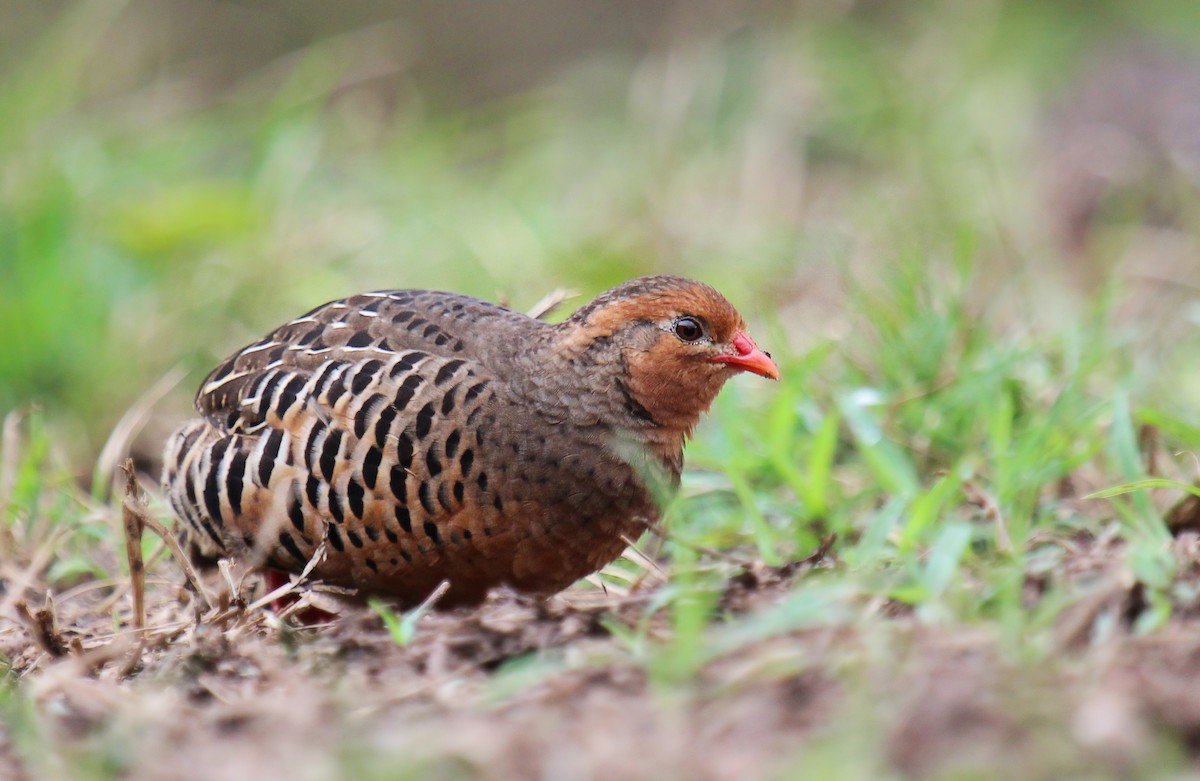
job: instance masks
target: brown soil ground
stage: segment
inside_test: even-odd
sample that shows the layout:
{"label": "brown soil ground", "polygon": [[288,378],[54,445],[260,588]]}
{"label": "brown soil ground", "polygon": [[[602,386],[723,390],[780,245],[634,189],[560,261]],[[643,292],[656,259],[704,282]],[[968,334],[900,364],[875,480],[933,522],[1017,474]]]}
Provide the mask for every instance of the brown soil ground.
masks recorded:
{"label": "brown soil ground", "polygon": [[[169,559],[151,565],[147,643],[139,651],[129,631],[114,632],[113,605],[127,619],[126,598],[106,587],[61,595],[49,610],[25,610],[23,620],[0,619],[0,649],[18,683],[0,739],[0,778],[252,779],[386,778],[711,779],[798,777],[1006,778],[1139,777],[1155,769],[1200,767],[1200,626],[1185,612],[1153,637],[1135,637],[1130,623],[1140,610],[1140,590],[1125,573],[1119,542],[1083,538],[1053,543],[1065,553],[1052,575],[1088,582],[1087,596],[1060,613],[1052,632],[1053,646],[1027,660],[991,628],[945,627],[890,604],[858,605],[849,617],[724,644],[692,675],[674,675],[627,638],[668,639],[669,621],[653,607],[662,580],[617,596],[582,584],[542,604],[500,593],[479,608],[426,614],[409,643],[400,646],[370,608],[341,605],[341,614],[321,625],[296,629],[262,609],[200,620]],[[707,634],[721,641],[723,629],[765,623],[793,595],[821,585],[820,570],[838,565],[824,557],[780,569],[729,566],[720,618]],[[1175,543],[1180,560],[1197,561],[1198,537],[1187,532]],[[1043,586],[1032,575],[1027,585],[1032,596]]]}

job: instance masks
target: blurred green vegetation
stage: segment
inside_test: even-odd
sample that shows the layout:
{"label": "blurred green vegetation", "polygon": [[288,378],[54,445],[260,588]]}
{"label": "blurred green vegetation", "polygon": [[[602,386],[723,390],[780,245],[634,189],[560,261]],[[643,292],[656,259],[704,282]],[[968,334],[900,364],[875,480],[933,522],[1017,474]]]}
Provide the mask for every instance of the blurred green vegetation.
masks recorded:
{"label": "blurred green vegetation", "polygon": [[[846,289],[876,289],[885,271],[906,264],[929,278],[967,268],[979,314],[1045,321],[1047,284],[1062,293],[1102,285],[1117,249],[1102,246],[1083,262],[1064,259],[1052,240],[1057,205],[1045,199],[1045,169],[1056,161],[1038,148],[1054,107],[1088,59],[1123,40],[1156,34],[1195,39],[1195,13],[1188,3],[966,2],[769,4],[750,12],[733,3],[712,22],[691,24],[684,5],[659,23],[662,43],[631,54],[629,47],[593,48],[574,61],[562,54],[542,83],[483,101],[463,100],[496,64],[477,51],[478,67],[457,83],[416,68],[421,78],[373,79],[371,73],[396,73],[408,6],[377,4],[374,24],[325,36],[308,29],[289,54],[207,89],[187,61],[138,70],[110,53],[137,45],[152,15],[136,3],[90,0],[39,17],[40,33],[4,47],[0,95],[0,411],[37,403],[67,432],[76,459],[93,454],[124,409],[180,361],[192,373],[162,410],[172,420],[186,413],[186,394],[213,361],[274,324],[319,302],[366,288],[429,286],[530,303],[558,285],[590,294],[633,275],[670,270],[711,280],[753,316],[770,319],[795,351],[857,328]],[[947,347],[910,334],[927,356],[879,356],[920,366]]]}

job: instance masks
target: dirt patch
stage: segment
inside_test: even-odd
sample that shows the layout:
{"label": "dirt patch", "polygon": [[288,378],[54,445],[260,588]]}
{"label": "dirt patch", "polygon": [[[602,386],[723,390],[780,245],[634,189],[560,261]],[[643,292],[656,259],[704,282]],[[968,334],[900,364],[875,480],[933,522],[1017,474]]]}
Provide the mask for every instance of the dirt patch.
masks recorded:
{"label": "dirt patch", "polygon": [[501,593],[477,609],[428,614],[410,645],[398,645],[379,618],[366,608],[352,609],[325,627],[299,629],[262,620],[224,630],[197,624],[145,654],[131,678],[122,678],[119,654],[100,660],[94,652],[53,658],[10,624],[3,629],[44,737],[67,756],[101,757],[129,778],[328,778],[348,767],[363,772],[401,768],[422,776],[484,778],[558,777],[586,770],[592,776],[724,778],[766,774],[833,705],[838,685],[821,669],[793,669],[764,679],[757,668],[796,657],[792,642],[761,646],[758,660],[739,654],[713,664],[686,687],[657,688],[644,669],[617,645],[604,624],[643,616],[644,599],[611,598],[593,590],[577,590],[543,604]]}
{"label": "dirt patch", "polygon": [[[791,601],[823,588],[822,571],[841,566],[826,554],[782,567],[717,564],[726,573],[703,648],[677,652],[669,611],[660,609],[662,582],[618,594],[580,585],[544,603],[498,593],[478,608],[425,614],[408,644],[400,644],[374,610],[350,606],[325,626],[293,626],[260,609],[215,625],[198,620],[190,596],[166,559],[150,566],[147,600],[149,640],[139,652],[127,626],[129,609],[120,584],[84,584],[46,604],[35,591],[25,594],[25,619],[0,618],[0,651],[9,662],[12,682],[0,738],[0,778],[89,776],[152,779],[464,778],[760,778],[803,768],[837,767],[845,776],[935,778],[980,774],[1001,778],[1126,777],[1167,760],[1186,767],[1200,751],[1200,631],[1185,608],[1165,631],[1139,638],[1131,630],[1144,604],[1116,536],[1082,534],[1039,542],[1024,592],[1031,605],[1066,580],[1079,586],[1081,596],[1059,614],[1050,647],[1025,659],[997,629],[953,626],[852,595],[843,614],[790,627],[777,624]],[[1180,562],[1194,561],[1198,541],[1184,534],[1174,544]],[[1181,583],[1189,583],[1194,567],[1180,565]]]}

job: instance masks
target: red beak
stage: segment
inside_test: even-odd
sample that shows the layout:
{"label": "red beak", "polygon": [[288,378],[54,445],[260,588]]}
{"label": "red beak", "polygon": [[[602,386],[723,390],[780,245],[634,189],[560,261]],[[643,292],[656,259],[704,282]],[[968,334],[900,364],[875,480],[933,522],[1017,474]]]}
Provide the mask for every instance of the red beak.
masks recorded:
{"label": "red beak", "polygon": [[725,363],[738,370],[750,372],[776,381],[780,380],[780,371],[770,355],[758,348],[754,341],[743,331],[738,331],[730,343],[730,349],[711,358],[710,361]]}

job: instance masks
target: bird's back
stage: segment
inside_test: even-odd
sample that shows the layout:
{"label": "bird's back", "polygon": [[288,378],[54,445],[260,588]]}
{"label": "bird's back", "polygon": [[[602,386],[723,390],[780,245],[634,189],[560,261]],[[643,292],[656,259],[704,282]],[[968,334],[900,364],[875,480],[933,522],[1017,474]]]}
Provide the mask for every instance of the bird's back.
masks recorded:
{"label": "bird's back", "polygon": [[328,581],[417,602],[445,578],[452,581],[447,603],[475,600],[503,581],[529,592],[553,592],[612,560],[655,508],[633,469],[611,446],[612,431],[603,425],[578,425],[535,402],[546,381],[524,360],[548,340],[551,326],[479,299],[432,291],[388,291],[332,302],[286,324],[227,359],[204,381],[196,400],[202,417],[187,424],[167,442],[164,489],[199,553],[211,557],[234,554],[253,563],[299,573],[324,545],[313,575]]}

